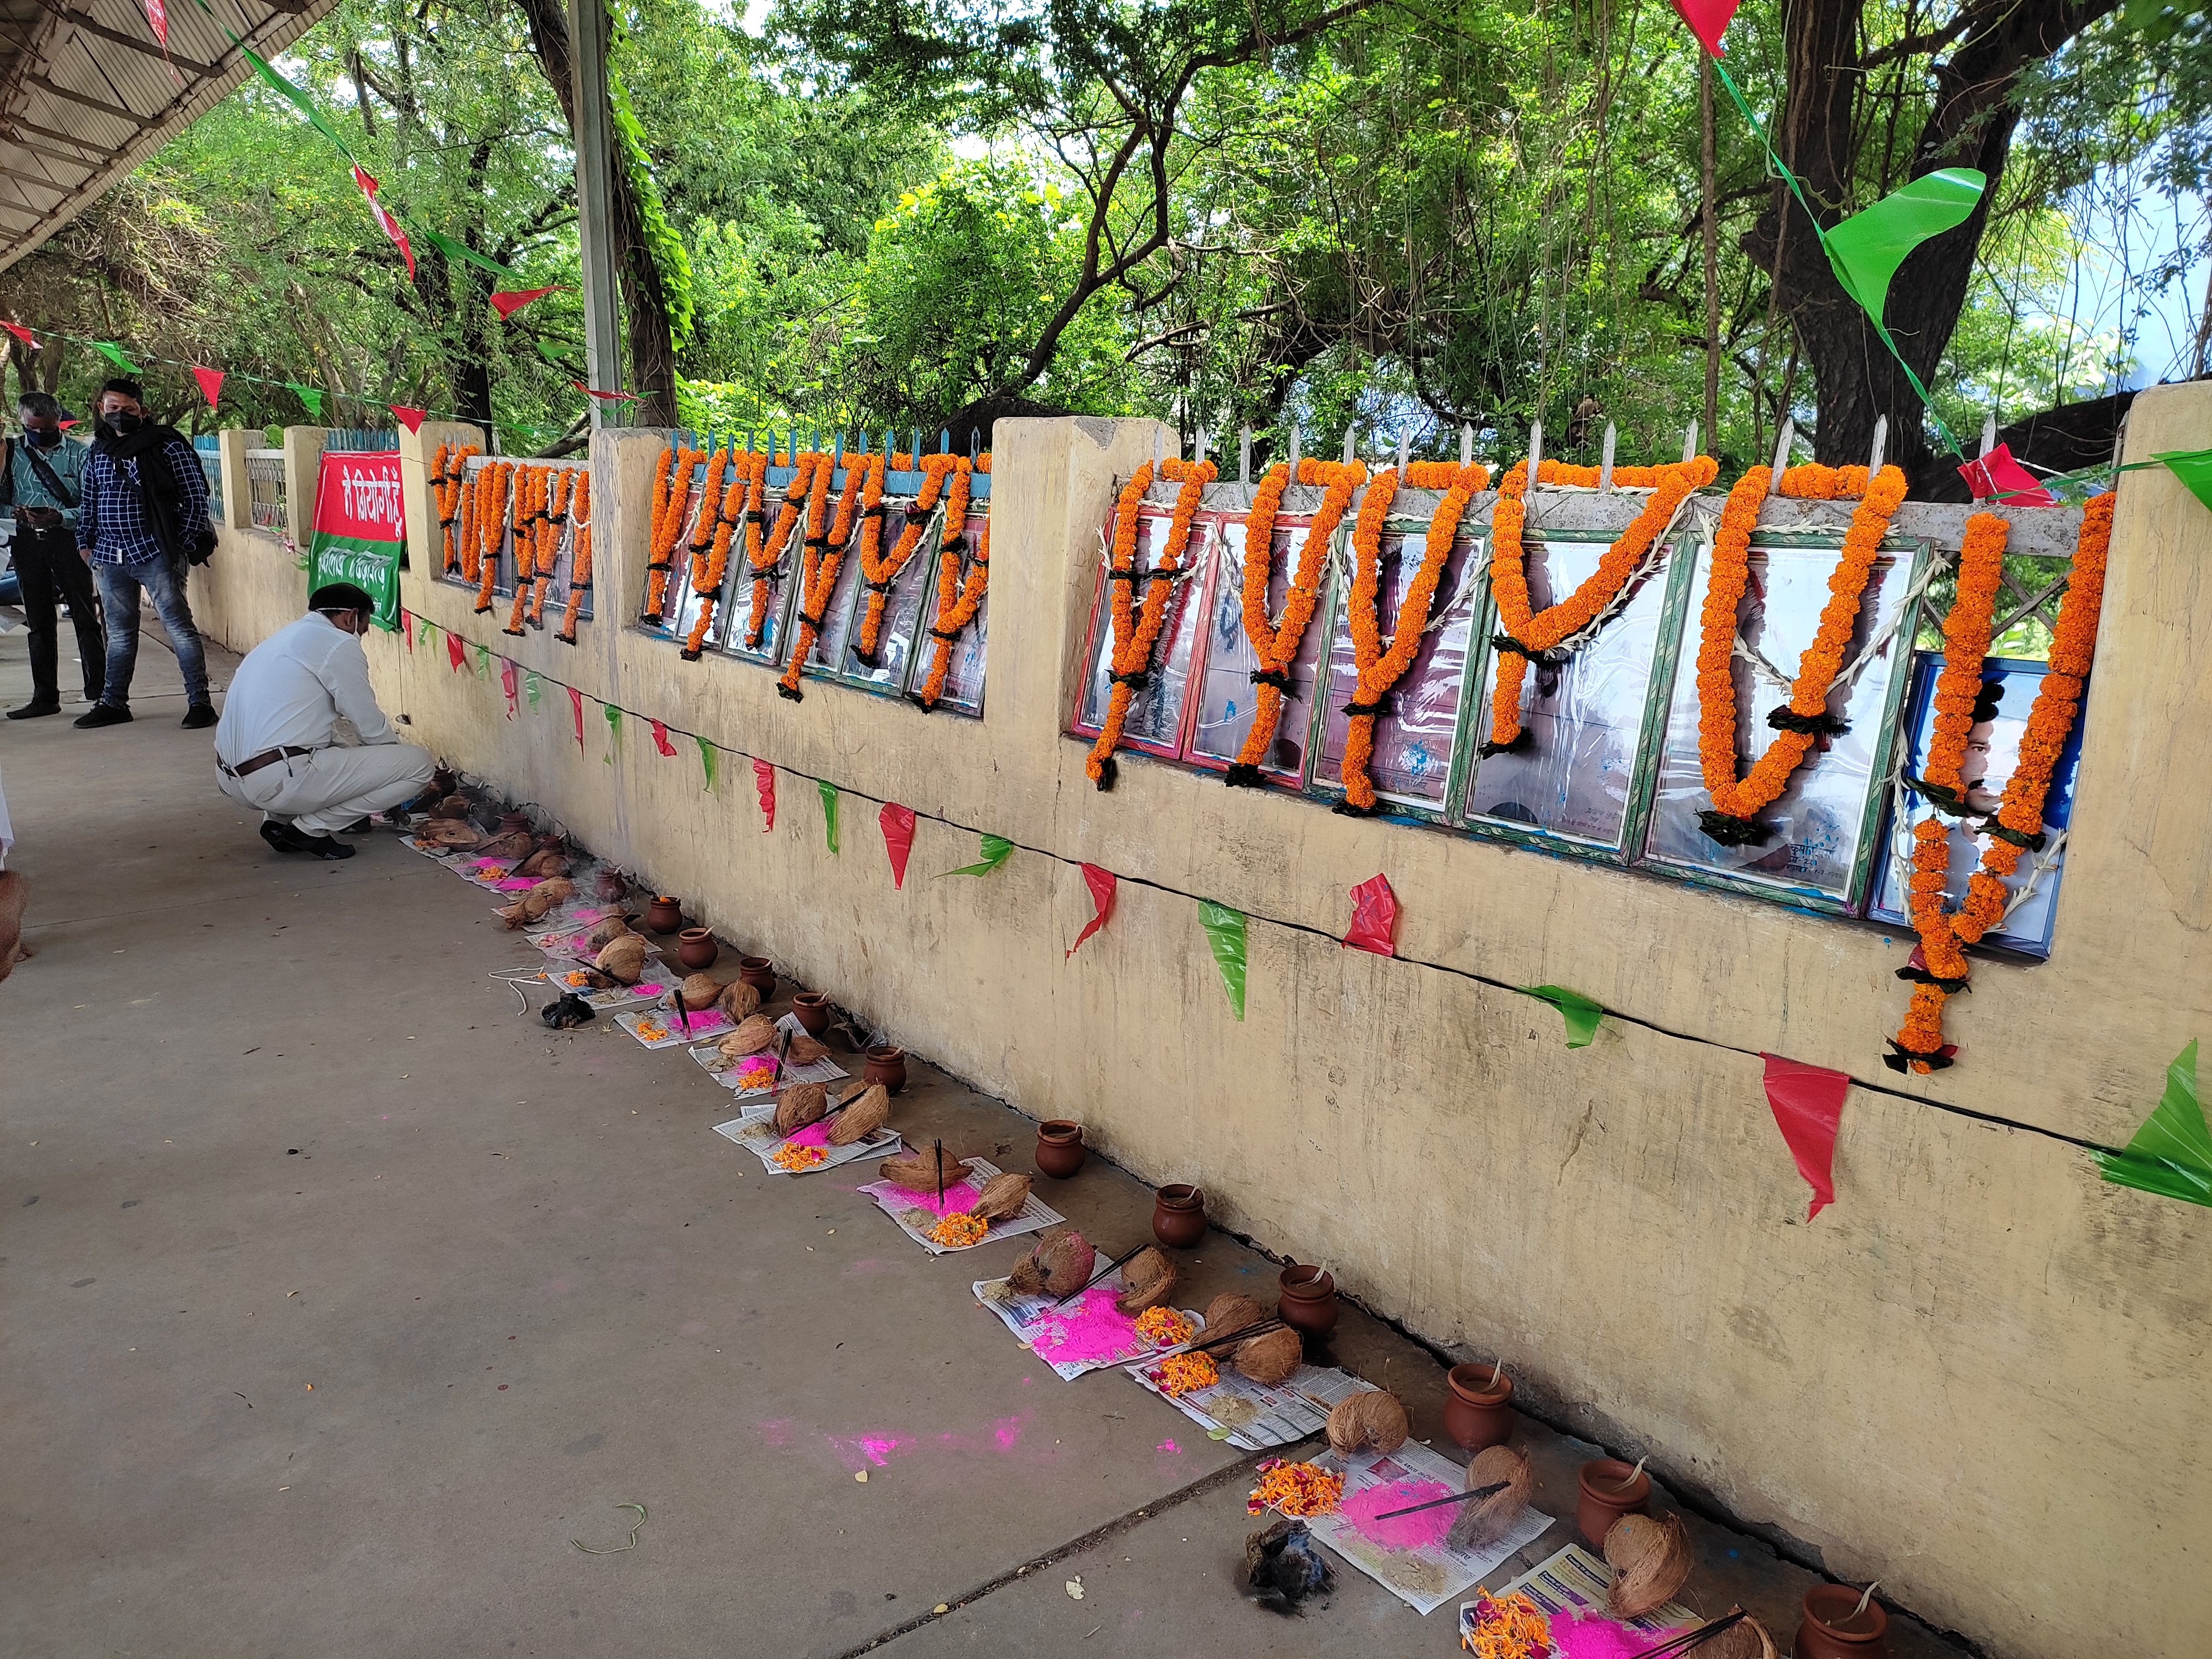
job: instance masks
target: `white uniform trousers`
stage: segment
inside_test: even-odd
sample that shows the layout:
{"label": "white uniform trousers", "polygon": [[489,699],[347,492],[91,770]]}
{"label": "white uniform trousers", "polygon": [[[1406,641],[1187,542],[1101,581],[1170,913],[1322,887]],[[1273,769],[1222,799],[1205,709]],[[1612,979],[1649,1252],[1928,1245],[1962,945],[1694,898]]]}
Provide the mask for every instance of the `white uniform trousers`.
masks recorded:
{"label": "white uniform trousers", "polygon": [[435,763],[428,750],[412,744],[392,744],[349,747],[335,745],[270,763],[241,778],[218,770],[218,782],[223,793],[308,836],[329,836],[371,813],[398,806],[419,796],[432,781]]}

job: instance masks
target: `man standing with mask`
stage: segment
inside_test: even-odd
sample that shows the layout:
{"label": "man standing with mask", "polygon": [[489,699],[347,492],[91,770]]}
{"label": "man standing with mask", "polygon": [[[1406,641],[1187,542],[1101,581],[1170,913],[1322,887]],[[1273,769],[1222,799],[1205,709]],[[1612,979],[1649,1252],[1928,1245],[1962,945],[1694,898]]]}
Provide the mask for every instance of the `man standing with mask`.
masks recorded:
{"label": "man standing with mask", "polygon": [[58,599],[68,605],[78,647],[86,702],[97,703],[104,684],[104,648],[93,576],[78,551],[75,529],[88,452],[82,446],[67,441],[60,427],[61,408],[51,393],[32,391],[21,399],[21,438],[9,441],[0,473],[0,498],[11,505],[15,527],[11,547],[21,587],[33,684],[32,702],[7,712],[12,720],[58,714],[61,708],[58,661]]}
{"label": "man standing with mask", "polygon": [[120,378],[106,382],[98,403],[100,433],[86,463],[76,538],[97,579],[105,611],[106,648],[102,698],[74,724],[81,729],[130,722],[129,692],[137,652],[142,592],[150,597],[175,653],[189,702],[181,726],[195,730],[216,725],[218,715],[210,699],[204,648],[185,594],[186,544],[207,523],[208,498],[204,473],[191,445],[173,428],[146,420],[138,382]]}

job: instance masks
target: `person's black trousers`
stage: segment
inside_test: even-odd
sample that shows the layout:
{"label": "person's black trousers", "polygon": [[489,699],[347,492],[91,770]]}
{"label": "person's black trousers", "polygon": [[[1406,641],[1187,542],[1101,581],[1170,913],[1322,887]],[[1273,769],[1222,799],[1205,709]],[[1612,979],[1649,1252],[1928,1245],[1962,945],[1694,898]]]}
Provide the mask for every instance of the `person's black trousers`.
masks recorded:
{"label": "person's black trousers", "polygon": [[92,572],[77,549],[74,531],[65,525],[38,530],[18,520],[12,546],[27,627],[34,702],[58,702],[59,689],[58,659],[58,599],[69,605],[82,662],[83,690],[87,702],[98,702],[103,690],[106,650]]}

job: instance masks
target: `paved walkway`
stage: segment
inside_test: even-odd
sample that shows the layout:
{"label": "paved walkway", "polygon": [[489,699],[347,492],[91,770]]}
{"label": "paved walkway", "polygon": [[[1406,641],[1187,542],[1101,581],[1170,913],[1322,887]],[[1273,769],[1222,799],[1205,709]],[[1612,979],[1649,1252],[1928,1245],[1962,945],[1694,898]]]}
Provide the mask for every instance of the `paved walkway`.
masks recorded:
{"label": "paved walkway", "polygon": [[[930,1260],[836,1173],[789,1181],[710,1132],[729,1097],[678,1054],[648,1054],[609,1024],[550,1036],[489,970],[536,957],[477,890],[381,834],[339,866],[277,858],[213,785],[207,734],[183,732],[173,664],[149,632],[134,726],[82,733],[56,719],[0,726],[0,750],[38,954],[1,988],[3,1319],[0,1652],[31,1656],[850,1655],[1444,1654],[1455,1650],[1449,1607],[1425,1620],[1347,1567],[1328,1607],[1283,1620],[1236,1595],[1250,1462],[1115,1373],[1062,1384],[971,1298],[969,1280],[1006,1270],[1009,1250]],[[1808,1575],[1747,1539],[1699,1522],[1690,1601],[1717,1612],[1741,1596],[1788,1643]],[[895,1122],[1027,1170],[1033,1125],[922,1067]],[[1441,1370],[1414,1345],[1348,1310],[1332,1357],[1408,1398],[1418,1437],[1440,1438]],[[1143,1237],[1151,1200],[1137,1182],[1097,1160],[1047,1196],[1107,1249]],[[1189,1255],[1187,1304],[1235,1287],[1271,1301],[1274,1265],[1217,1233]],[[1583,1446],[1523,1420],[1543,1509],[1569,1515]],[[23,634],[0,635],[0,698],[27,696]],[[633,1502],[650,1510],[633,1552],[588,1556],[625,1538]],[[1948,1650],[1897,1620],[1900,1656]],[[1557,1526],[1522,1561],[1565,1541]]]}

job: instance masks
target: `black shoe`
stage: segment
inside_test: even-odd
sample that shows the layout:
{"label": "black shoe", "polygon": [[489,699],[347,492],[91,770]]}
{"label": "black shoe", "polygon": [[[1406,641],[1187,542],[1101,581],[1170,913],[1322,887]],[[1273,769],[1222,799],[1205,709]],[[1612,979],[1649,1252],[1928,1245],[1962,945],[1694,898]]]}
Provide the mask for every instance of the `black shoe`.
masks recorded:
{"label": "black shoe", "polygon": [[356,848],[327,836],[303,835],[292,826],[270,818],[260,824],[259,832],[264,842],[275,850],[284,853],[307,854],[331,862],[353,857]]}
{"label": "black shoe", "polygon": [[203,702],[191,705],[180,722],[182,728],[191,730],[202,729],[216,725],[220,717],[218,712],[210,703]]}
{"label": "black shoe", "polygon": [[51,701],[34,698],[31,702],[7,712],[6,718],[12,720],[24,720],[46,716],[59,714],[61,706],[58,698]]}
{"label": "black shoe", "polygon": [[76,720],[72,724],[82,730],[131,722],[134,718],[128,708],[101,702],[96,703],[85,714]]}
{"label": "black shoe", "polygon": [[370,833],[374,827],[372,817],[363,817],[336,831],[337,836],[356,836]]}

